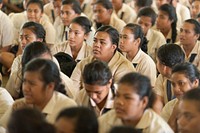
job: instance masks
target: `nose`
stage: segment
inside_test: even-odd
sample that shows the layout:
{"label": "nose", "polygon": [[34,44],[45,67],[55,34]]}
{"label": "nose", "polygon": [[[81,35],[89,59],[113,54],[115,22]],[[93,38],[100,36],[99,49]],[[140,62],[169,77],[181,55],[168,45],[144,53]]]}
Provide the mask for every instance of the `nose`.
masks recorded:
{"label": "nose", "polygon": [[97,98],[97,94],[93,93],[90,94],[91,99],[96,100]]}
{"label": "nose", "polygon": [[73,39],[74,37],[74,33],[73,32],[69,32],[68,37],[69,35],[69,39]]}
{"label": "nose", "polygon": [[20,42],[21,41],[22,48],[23,46],[24,48],[27,43],[26,39],[24,38],[25,37],[21,38]]}
{"label": "nose", "polygon": [[179,116],[177,122],[179,128],[181,128],[185,126],[186,124],[185,125],[185,121],[183,117],[184,116]]}
{"label": "nose", "polygon": [[27,83],[25,82],[23,82],[22,87],[23,93],[26,92],[30,91],[29,90],[29,87]]}

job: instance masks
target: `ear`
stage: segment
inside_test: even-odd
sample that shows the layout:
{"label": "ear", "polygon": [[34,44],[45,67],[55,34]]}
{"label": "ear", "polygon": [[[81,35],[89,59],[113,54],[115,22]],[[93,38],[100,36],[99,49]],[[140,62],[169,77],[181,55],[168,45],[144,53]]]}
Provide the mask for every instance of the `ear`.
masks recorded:
{"label": "ear", "polygon": [[199,34],[195,34],[195,36],[197,39],[198,41],[199,37]]}
{"label": "ear", "polygon": [[111,47],[114,54],[115,49],[116,51],[117,46],[114,44],[113,43]]}
{"label": "ear", "polygon": [[45,41],[41,38],[38,38],[37,41],[41,42]]}
{"label": "ear", "polygon": [[144,109],[147,107],[149,101],[147,96],[144,96],[141,101],[141,104]]}
{"label": "ear", "polygon": [[112,9],[108,9],[109,14],[111,15],[113,11]]}
{"label": "ear", "polygon": [[107,85],[110,89],[112,82],[112,77],[107,84]]}
{"label": "ear", "polygon": [[137,46],[139,47],[141,40],[142,39],[138,38],[135,40]]}
{"label": "ear", "polygon": [[193,83],[193,88],[197,88],[199,85],[199,79],[195,79]]}
{"label": "ear", "polygon": [[84,35],[84,40],[87,40],[89,37],[90,32],[85,34]]}
{"label": "ear", "polygon": [[54,82],[50,82],[46,87],[46,89],[53,91],[54,91],[55,85],[55,83]]}

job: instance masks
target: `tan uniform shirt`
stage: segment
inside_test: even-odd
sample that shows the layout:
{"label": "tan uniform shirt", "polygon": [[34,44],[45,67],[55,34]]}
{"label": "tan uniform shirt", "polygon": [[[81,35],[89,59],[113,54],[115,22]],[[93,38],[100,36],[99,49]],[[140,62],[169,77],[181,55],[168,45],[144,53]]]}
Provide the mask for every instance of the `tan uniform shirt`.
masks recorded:
{"label": "tan uniform shirt", "polygon": [[167,123],[172,113],[175,106],[178,101],[177,97],[176,99],[174,99],[168,102],[164,107],[161,112],[161,114],[160,114],[163,119],[164,119]]}
{"label": "tan uniform shirt", "polygon": [[[168,102],[167,91],[167,78],[163,76],[160,74],[159,74],[156,80],[155,86],[154,89],[155,94],[159,95],[159,96],[163,97],[164,104],[166,104]],[[174,95],[172,88],[171,86],[172,98]]]}
{"label": "tan uniform shirt", "polygon": [[[165,121],[157,114],[151,109],[146,109],[142,117],[135,127],[137,129],[142,129],[142,132],[145,133],[174,133],[173,131]],[[100,117],[99,118],[99,133],[105,133],[109,131],[112,127],[117,126],[122,126],[123,124],[121,120],[122,119],[117,118],[115,111],[116,110],[112,110],[110,111],[104,115]]]}
{"label": "tan uniform shirt", "polygon": [[[189,62],[192,54],[196,54],[195,58],[194,59],[191,63],[195,65],[198,69],[199,71],[200,69],[200,41],[197,41],[194,47],[188,57],[186,55],[185,57],[185,61]],[[183,45],[179,44],[182,48],[183,51],[185,52],[184,48],[183,50]]]}
{"label": "tan uniform shirt", "polygon": [[140,49],[136,55],[133,59],[132,62],[136,69],[136,71],[150,78],[151,81],[151,85],[154,86],[155,84],[156,79],[157,75],[156,65],[155,64],[151,57],[145,53]]}
{"label": "tan uniform shirt", "polygon": [[1,118],[8,109],[9,108],[11,107],[14,101],[10,94],[9,94],[5,88],[0,87],[0,120]]}
{"label": "tan uniform shirt", "polygon": [[[115,82],[117,83],[121,77],[130,72],[132,72],[136,71],[134,67],[122,54],[117,51],[116,52],[108,64],[109,68],[110,68]],[[95,60],[94,56],[89,56],[78,63],[75,68],[71,76],[72,81],[73,80],[75,88],[77,92],[83,88],[82,73],[84,68],[86,64],[90,63]]]}
{"label": "tan uniform shirt", "polygon": [[148,55],[150,55],[154,61],[155,63],[156,61],[156,54],[158,49],[161,45],[166,44],[166,42],[165,38],[161,32],[151,29],[149,29],[147,33],[146,37],[148,41],[147,48],[148,46]]}
{"label": "tan uniform shirt", "polygon": [[[75,101],[60,93],[55,91],[53,94],[53,95],[46,105],[45,106],[42,111],[42,113],[46,115],[46,119],[49,123],[54,124],[56,118],[60,111],[66,108],[68,108],[73,107],[78,105],[75,102]],[[32,104],[28,104],[25,102],[25,98],[21,98],[21,99],[16,100],[13,105],[5,114],[0,120],[0,125],[4,127],[6,127],[7,124],[10,116],[13,110],[15,110],[24,107],[33,107],[33,105]],[[17,106],[18,105],[20,106]]]}
{"label": "tan uniform shirt", "polygon": [[112,91],[111,90],[110,88],[106,101],[106,102],[104,106],[101,110],[97,107],[96,103],[90,98],[85,90],[86,89],[81,89],[76,98],[76,101],[78,105],[88,107],[94,110],[96,114],[98,117],[102,115],[108,111],[109,110],[113,108],[114,102],[114,96]]}
{"label": "tan uniform shirt", "polygon": [[[18,43],[19,33],[21,28],[25,22],[28,22],[27,15],[26,11],[25,11],[21,13],[12,14],[10,17],[14,25],[15,31],[14,38],[16,43]],[[55,30],[48,17],[48,16],[45,15],[47,14],[43,14],[43,15],[39,23],[43,26],[46,32],[46,42],[49,43],[54,44],[55,42],[56,31]]]}
{"label": "tan uniform shirt", "polygon": [[[73,57],[72,54],[72,52],[69,44],[67,40],[66,42],[65,42],[61,44],[56,45],[56,46],[51,49],[53,55],[54,55],[59,52],[63,52],[68,54],[72,57]],[[79,61],[91,55],[92,55],[92,47],[88,45],[84,42],[83,43],[83,44],[79,52],[78,53],[77,57],[76,57],[75,61]]]}
{"label": "tan uniform shirt", "polygon": [[[123,28],[126,24],[124,21],[119,18],[118,17],[114,11],[111,16],[109,25],[118,30],[118,32],[121,32]],[[94,22],[93,28],[94,26],[96,30],[98,28],[96,27]]]}
{"label": "tan uniform shirt", "polygon": [[134,23],[136,20],[137,15],[135,11],[128,5],[124,3],[123,2],[122,8],[116,13],[118,17],[122,20],[127,24],[130,23]]}
{"label": "tan uniform shirt", "polygon": [[13,35],[14,29],[14,27],[12,22],[8,16],[3,12],[0,10],[0,48],[7,47],[5,46],[9,46],[11,45],[14,38],[14,33]]}

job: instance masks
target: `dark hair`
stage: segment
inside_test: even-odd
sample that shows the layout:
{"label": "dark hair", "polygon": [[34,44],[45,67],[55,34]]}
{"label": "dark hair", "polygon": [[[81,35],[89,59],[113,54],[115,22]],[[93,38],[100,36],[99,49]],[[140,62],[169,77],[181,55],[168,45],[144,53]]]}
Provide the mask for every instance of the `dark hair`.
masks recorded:
{"label": "dark hair", "polygon": [[152,0],[135,0],[136,7],[137,5],[139,8],[146,7],[151,7],[151,6],[153,2]]}
{"label": "dark hair", "polygon": [[75,133],[98,133],[98,123],[96,115],[93,111],[88,108],[84,107],[74,107],[66,109],[65,109],[60,112],[56,119],[57,122],[60,118],[72,119],[74,121],[75,129]]}
{"label": "dark hair", "polygon": [[42,0],[29,0],[27,3],[26,7],[27,7],[31,4],[37,4],[41,10],[42,13],[44,11],[43,7],[43,3]]}
{"label": "dark hair", "polygon": [[56,84],[55,85],[54,90],[62,93],[66,95],[66,92],[64,87],[65,87],[61,80],[60,76],[60,72],[57,65],[53,62],[54,61],[39,58],[35,58],[37,59],[34,59],[29,62],[26,65],[23,73],[28,72],[26,71],[31,72],[39,72],[39,75],[40,73],[42,79],[40,80],[44,81],[44,85],[46,85],[52,82]]}
{"label": "dark hair", "polygon": [[131,87],[134,91],[135,92],[140,96],[140,99],[142,99],[146,96],[147,98],[148,96],[149,102],[146,108],[151,107],[152,107],[153,101],[154,103],[154,98],[155,98],[153,94],[153,93],[150,80],[149,78],[143,75],[138,73],[132,72],[133,73],[129,73],[125,75],[119,80],[119,84],[125,84]]}
{"label": "dark hair", "polygon": [[98,32],[105,32],[109,34],[110,39],[112,43],[113,44],[117,46],[116,50],[115,51],[117,50],[120,51],[118,48],[119,38],[119,34],[117,30],[111,26],[107,25],[105,26],[101,26],[100,29],[99,27],[95,33],[96,34]]}
{"label": "dark hair", "polygon": [[166,15],[168,15],[170,20],[172,21],[171,26],[172,34],[171,39],[172,37],[172,42],[173,44],[176,40],[177,34],[177,28],[176,30],[177,24],[177,16],[175,8],[171,5],[167,4],[164,4],[160,6],[159,10],[164,12],[168,14]]}
{"label": "dark hair", "polygon": [[137,129],[133,127],[129,126],[115,126],[108,132],[111,133],[142,133],[142,130],[141,129]]}
{"label": "dark hair", "polygon": [[49,124],[45,119],[41,113],[41,112],[35,109],[31,108],[22,108],[24,109],[20,109],[13,111],[9,120],[7,127],[9,133],[56,133],[56,131],[53,125]]}
{"label": "dark hair", "polygon": [[92,23],[88,18],[83,16],[79,16],[79,17],[74,18],[71,23],[76,23],[82,27],[85,31],[85,34],[89,33],[91,31]]}
{"label": "dark hair", "polygon": [[76,12],[74,13],[81,14],[82,11],[81,8],[80,4],[78,0],[63,0],[62,3],[62,5],[71,5],[73,10]]}
{"label": "dark hair", "polygon": [[197,105],[196,106],[200,112],[200,87],[198,87],[193,89],[192,89],[186,92],[183,96],[181,100],[186,100],[195,101],[195,102]]}
{"label": "dark hair", "polygon": [[166,44],[164,45],[163,45],[159,48],[157,52],[157,56],[159,60],[162,64],[167,66],[171,68],[177,64],[180,63],[184,62],[185,59],[185,55],[183,51],[179,45],[173,44]]}
{"label": "dark hair", "polygon": [[140,40],[140,43],[139,47],[146,53],[147,53],[147,43],[148,43],[146,38],[142,30],[141,26],[140,26],[136,24],[131,23],[127,24],[124,28],[126,28],[130,29],[133,35],[134,35],[134,39],[136,39],[140,38],[141,42]]}
{"label": "dark hair", "polygon": [[86,65],[85,66],[82,74],[83,78],[83,82],[87,84],[93,85],[97,84],[95,85],[105,85],[109,83],[110,79],[112,79],[112,74],[110,69],[107,64],[107,63],[104,62],[99,60],[96,60]]}
{"label": "dark hair", "polygon": [[[193,19],[188,19],[183,22],[188,23],[189,23],[194,25],[194,29],[193,29],[195,32],[195,34],[199,34],[200,36],[200,24],[197,20]],[[197,39],[200,40],[200,37]]]}
{"label": "dark hair", "polygon": [[196,66],[191,63],[187,62],[183,62],[185,63],[181,63],[174,66],[172,70],[172,74],[174,73],[178,73],[176,72],[184,74],[190,81],[190,82],[194,82],[197,78],[200,82],[200,75],[199,71]]}
{"label": "dark hair", "polygon": [[154,10],[150,7],[143,7],[145,8],[141,8],[138,13],[137,18],[143,16],[152,18],[151,19],[152,27],[154,25],[156,20],[157,16]]}
{"label": "dark hair", "polygon": [[101,4],[104,8],[109,9],[113,9],[112,2],[109,0],[97,0],[94,4],[94,5],[97,4]]}
{"label": "dark hair", "polygon": [[0,2],[1,4],[3,0],[0,0]]}
{"label": "dark hair", "polygon": [[41,56],[42,54],[47,53],[50,55],[51,55],[51,52],[46,43],[41,42],[37,41],[33,42],[26,46],[23,53],[22,58],[22,68],[24,68],[27,63],[31,60],[35,58],[37,58]]}
{"label": "dark hair", "polygon": [[32,31],[30,32],[33,32],[36,36],[38,39],[42,39],[43,42],[47,41],[45,40],[46,32],[42,25],[38,23],[31,21],[29,22],[24,23],[24,24],[21,29],[28,29]]}

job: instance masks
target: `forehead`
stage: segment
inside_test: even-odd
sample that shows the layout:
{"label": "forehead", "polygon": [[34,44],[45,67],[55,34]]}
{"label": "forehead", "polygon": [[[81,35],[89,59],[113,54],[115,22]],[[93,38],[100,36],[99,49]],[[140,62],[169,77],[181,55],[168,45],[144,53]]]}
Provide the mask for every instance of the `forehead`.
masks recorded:
{"label": "forehead", "polygon": [[102,91],[106,88],[104,87],[108,88],[107,87],[106,85],[95,85],[85,84],[84,83],[85,87],[86,90],[91,92]]}
{"label": "forehead", "polygon": [[96,40],[97,39],[110,40],[111,40],[110,37],[110,35],[106,32],[102,31],[98,31],[95,35]]}
{"label": "forehead", "polygon": [[72,4],[65,4],[61,6],[61,10],[67,11],[68,10],[73,10],[74,11],[72,7]]}
{"label": "forehead", "polygon": [[69,27],[70,29],[75,30],[83,30],[83,27],[77,23],[71,23]]}
{"label": "forehead", "polygon": [[134,34],[128,27],[125,27],[124,29],[123,27],[122,34]]}
{"label": "forehead", "polygon": [[93,5],[94,9],[107,9],[100,3],[96,3],[98,4],[94,4],[94,7]]}
{"label": "forehead", "polygon": [[42,79],[41,76],[40,72],[36,71],[25,71],[24,76],[25,79],[32,80],[37,80]]}
{"label": "forehead", "polygon": [[166,16],[170,16],[169,15],[166,11],[159,10],[158,15]]}
{"label": "forehead", "polygon": [[196,25],[186,22],[184,22],[182,26],[182,29],[194,30],[195,26]]}
{"label": "forehead", "polygon": [[151,17],[147,16],[141,16],[137,18],[139,19],[137,20],[139,20],[145,23],[151,23],[152,19]]}
{"label": "forehead", "polygon": [[171,81],[175,81],[183,79],[188,79],[188,77],[182,72],[177,72],[173,73],[171,77],[173,80]]}
{"label": "forehead", "polygon": [[32,32],[33,31],[28,28],[25,28],[20,30],[20,35],[24,34],[27,35],[32,35],[30,34],[36,35]]}
{"label": "forehead", "polygon": [[117,92],[121,94],[136,94],[136,92],[133,86],[129,85],[125,83],[120,83],[118,86]]}
{"label": "forehead", "polygon": [[35,8],[40,9],[40,7],[38,3],[31,3],[26,7],[29,8]]}
{"label": "forehead", "polygon": [[187,112],[194,113],[197,112],[200,116],[199,103],[200,101],[191,100],[187,100],[183,99],[185,100],[181,100],[179,104],[180,111],[183,112]]}

